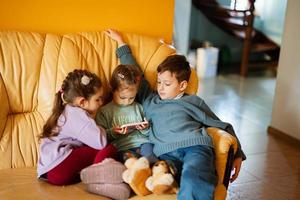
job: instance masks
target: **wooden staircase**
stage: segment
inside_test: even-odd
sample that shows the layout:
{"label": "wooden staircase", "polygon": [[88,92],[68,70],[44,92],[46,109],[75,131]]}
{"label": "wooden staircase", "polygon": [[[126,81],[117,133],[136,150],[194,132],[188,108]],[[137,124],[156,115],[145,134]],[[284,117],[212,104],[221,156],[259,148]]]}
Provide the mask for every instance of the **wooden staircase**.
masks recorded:
{"label": "wooden staircase", "polygon": [[[249,8],[244,10],[237,10],[235,5],[233,9],[222,6],[215,0],[193,0],[193,5],[198,9],[213,23],[222,29],[222,30],[239,39],[243,42],[243,49],[240,68],[240,76],[246,76],[249,70],[255,68],[270,68],[276,70],[278,62],[280,47],[261,32],[253,28],[254,14],[255,7],[254,6],[255,0],[249,0]],[[254,55],[259,55],[263,59],[255,60],[250,60],[250,55]],[[239,0],[235,0],[235,2]]]}

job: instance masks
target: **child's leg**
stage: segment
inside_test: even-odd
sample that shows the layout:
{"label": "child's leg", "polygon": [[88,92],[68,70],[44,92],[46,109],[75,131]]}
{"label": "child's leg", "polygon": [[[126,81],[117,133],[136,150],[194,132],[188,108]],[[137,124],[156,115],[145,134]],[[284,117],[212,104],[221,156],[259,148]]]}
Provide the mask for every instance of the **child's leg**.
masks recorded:
{"label": "child's leg", "polygon": [[184,151],[183,162],[183,166],[181,178],[181,185],[180,190],[178,194],[178,200],[192,199],[211,200],[214,198],[214,192],[215,186],[217,182],[217,177],[215,171],[214,158],[214,154],[213,149],[207,146],[201,145],[197,145],[199,146],[194,146],[181,149]]}
{"label": "child's leg", "polygon": [[151,166],[152,163],[153,164],[158,161],[158,159],[153,152],[153,144],[149,143],[145,143],[143,144],[142,144],[140,148],[141,148],[141,156],[143,156],[147,158]]}
{"label": "child's leg", "polygon": [[80,180],[79,175],[80,171],[84,168],[92,164],[94,159],[96,155],[99,150],[97,150],[87,146],[86,146],[74,149],[71,153],[64,161],[54,168],[47,173],[47,178],[49,183],[51,183],[55,185],[66,185],[81,181]]}
{"label": "child's leg", "polygon": [[116,158],[117,154],[117,149],[111,144],[108,145],[103,149],[99,151],[98,152],[96,156],[95,155],[94,163],[99,163],[105,159],[106,158]]}
{"label": "child's leg", "polygon": [[138,148],[133,148],[123,151],[119,151],[118,154],[118,161],[123,162],[121,163],[125,163],[125,162],[128,158],[133,157],[139,158],[140,156],[140,151],[139,153],[140,149]]}

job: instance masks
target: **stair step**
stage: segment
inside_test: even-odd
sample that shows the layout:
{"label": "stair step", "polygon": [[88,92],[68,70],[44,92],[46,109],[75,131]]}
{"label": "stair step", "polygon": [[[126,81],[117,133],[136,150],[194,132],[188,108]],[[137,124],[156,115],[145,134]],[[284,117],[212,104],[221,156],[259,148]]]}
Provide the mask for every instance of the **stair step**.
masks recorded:
{"label": "stair step", "polygon": [[268,51],[277,50],[280,48],[276,45],[274,45],[270,43],[253,43],[255,42],[251,43],[251,52],[259,52]]}
{"label": "stair step", "polygon": [[[247,37],[246,36],[245,30],[239,31],[241,30],[232,30],[233,34],[239,38],[239,39],[243,40]],[[254,29],[252,32],[252,38],[254,38],[256,34],[256,32]]]}
{"label": "stair step", "polygon": [[212,16],[214,19],[215,17],[215,19],[227,24],[243,28],[243,30],[246,26],[247,25],[243,19],[239,18],[229,17],[231,18],[221,18],[221,17],[214,15],[216,16]]}
{"label": "stair step", "polygon": [[257,62],[250,62],[248,63],[248,67],[253,69],[258,68],[276,68],[278,65],[278,61],[269,61],[261,62],[263,61],[259,62],[259,61]]}

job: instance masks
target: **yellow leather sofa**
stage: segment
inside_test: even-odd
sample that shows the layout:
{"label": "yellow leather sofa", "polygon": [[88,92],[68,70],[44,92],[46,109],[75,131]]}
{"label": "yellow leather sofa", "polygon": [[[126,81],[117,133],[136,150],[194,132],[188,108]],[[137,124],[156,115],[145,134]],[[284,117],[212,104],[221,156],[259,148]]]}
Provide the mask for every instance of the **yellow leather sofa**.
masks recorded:
{"label": "yellow leather sofa", "polygon": [[[115,54],[117,44],[101,32],[85,32],[73,34],[58,35],[54,34],[44,34],[29,32],[20,32],[0,31],[0,100],[1,104],[0,113],[0,200],[37,199],[57,200],[64,199],[107,199],[100,196],[87,193],[81,183],[69,186],[58,187],[36,179],[36,165],[38,158],[38,141],[37,137],[40,132],[45,121],[50,114],[55,92],[59,89],[64,78],[68,72],[76,68],[86,69],[98,74],[103,81],[106,89],[110,75],[119,62]],[[150,81],[151,85],[155,88],[156,76],[156,66],[169,55],[176,53],[174,48],[156,39],[132,34],[124,34],[125,40],[129,43],[135,57],[145,73],[146,78]],[[216,190],[215,199],[226,199],[226,188],[230,171],[228,152],[233,152],[237,147],[235,139],[223,131],[213,128],[207,128],[214,140],[217,170],[219,177],[219,183]],[[149,195],[144,197],[133,196],[132,199],[176,199],[176,195]],[[193,70],[187,93],[195,93],[198,85],[197,78]]]}

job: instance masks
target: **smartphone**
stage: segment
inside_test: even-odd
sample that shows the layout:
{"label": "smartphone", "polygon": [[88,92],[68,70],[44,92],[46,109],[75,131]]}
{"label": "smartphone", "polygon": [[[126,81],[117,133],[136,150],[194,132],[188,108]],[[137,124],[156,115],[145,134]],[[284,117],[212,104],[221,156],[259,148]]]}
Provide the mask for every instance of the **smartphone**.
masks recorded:
{"label": "smartphone", "polygon": [[119,127],[123,128],[127,127],[129,129],[134,129],[136,126],[141,125],[146,125],[149,123],[145,121],[141,122],[137,122],[133,123],[124,124],[121,126]]}

